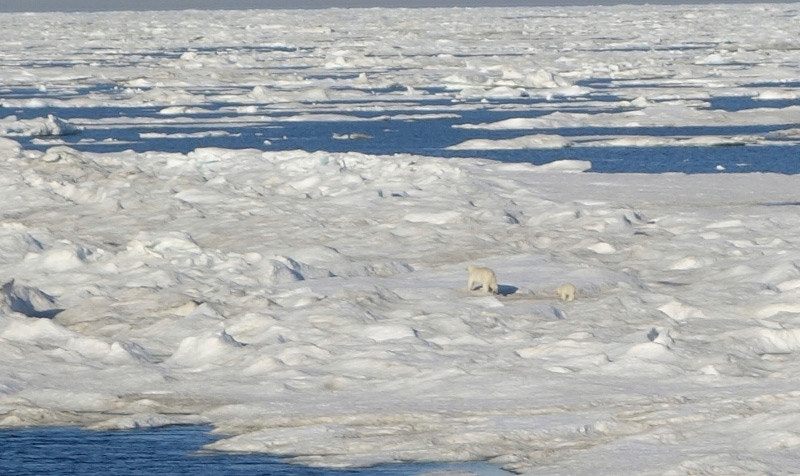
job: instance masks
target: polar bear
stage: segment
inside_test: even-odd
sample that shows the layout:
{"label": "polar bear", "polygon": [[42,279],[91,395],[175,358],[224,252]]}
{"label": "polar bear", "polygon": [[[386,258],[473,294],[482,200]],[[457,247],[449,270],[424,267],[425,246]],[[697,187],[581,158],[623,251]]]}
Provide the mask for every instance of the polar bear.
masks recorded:
{"label": "polar bear", "polygon": [[560,300],[565,301],[573,301],[576,296],[576,288],[573,284],[569,283],[565,283],[560,285],[556,288],[556,292]]}
{"label": "polar bear", "polygon": [[489,268],[470,265],[466,268],[469,272],[468,286],[467,287],[468,291],[472,291],[475,285],[476,284],[480,284],[482,291],[498,294],[499,290],[495,273]]}

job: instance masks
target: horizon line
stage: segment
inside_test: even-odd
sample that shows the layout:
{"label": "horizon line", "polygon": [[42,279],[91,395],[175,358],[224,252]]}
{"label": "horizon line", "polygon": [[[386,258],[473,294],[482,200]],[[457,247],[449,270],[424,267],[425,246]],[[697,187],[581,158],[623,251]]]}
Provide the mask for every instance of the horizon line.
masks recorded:
{"label": "horizon line", "polygon": [[550,0],[453,0],[343,0],[344,5],[330,5],[330,1],[322,0],[297,0],[290,6],[279,0],[244,0],[232,1],[227,5],[220,7],[217,0],[139,0],[132,8],[130,0],[4,0],[0,6],[0,13],[60,13],[146,11],[173,11],[196,10],[222,11],[227,10],[308,10],[333,9],[390,8],[422,9],[427,8],[502,8],[525,7],[630,6],[665,5],[743,4],[795,3],[797,0],[725,0],[721,1],[703,0],[572,0],[562,1]]}

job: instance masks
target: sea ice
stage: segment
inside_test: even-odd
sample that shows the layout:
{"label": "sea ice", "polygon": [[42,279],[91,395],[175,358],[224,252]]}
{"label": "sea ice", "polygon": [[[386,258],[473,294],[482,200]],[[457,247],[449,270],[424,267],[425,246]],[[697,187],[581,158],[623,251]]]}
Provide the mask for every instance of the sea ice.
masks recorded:
{"label": "sea ice", "polygon": [[[221,437],[212,450],[266,452],[308,465],[350,467],[397,461],[483,461],[524,474],[797,474],[800,344],[800,176],[771,174],[597,174],[574,146],[657,150],[671,146],[708,148],[722,155],[773,145],[797,148],[797,4],[730,5],[306,11],[213,11],[0,15],[0,278],[0,426],[75,425],[104,429],[209,423]],[[499,294],[468,293],[464,286],[469,263],[496,270]],[[427,153],[392,151],[391,135],[402,124],[413,123]],[[531,161],[508,163],[469,157],[475,149],[518,148]],[[575,301],[559,302],[556,287],[571,282],[579,291]],[[424,135],[434,121],[447,121],[445,138]],[[562,159],[532,165],[546,149],[555,149]],[[730,97],[745,98],[745,107],[716,107]],[[386,152],[357,152],[362,144],[387,146]]]}

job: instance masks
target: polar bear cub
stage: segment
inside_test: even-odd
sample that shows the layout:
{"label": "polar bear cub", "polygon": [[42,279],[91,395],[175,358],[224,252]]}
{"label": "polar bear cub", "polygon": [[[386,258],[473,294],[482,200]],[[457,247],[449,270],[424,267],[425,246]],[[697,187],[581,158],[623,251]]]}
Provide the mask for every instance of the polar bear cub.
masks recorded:
{"label": "polar bear cub", "polygon": [[499,290],[495,273],[489,268],[470,265],[467,269],[469,273],[468,285],[467,287],[468,291],[472,291],[475,285],[478,284],[483,291],[498,294]]}
{"label": "polar bear cub", "polygon": [[574,301],[576,294],[576,288],[573,284],[569,283],[565,283],[560,285],[556,288],[556,292],[560,300],[565,301]]}

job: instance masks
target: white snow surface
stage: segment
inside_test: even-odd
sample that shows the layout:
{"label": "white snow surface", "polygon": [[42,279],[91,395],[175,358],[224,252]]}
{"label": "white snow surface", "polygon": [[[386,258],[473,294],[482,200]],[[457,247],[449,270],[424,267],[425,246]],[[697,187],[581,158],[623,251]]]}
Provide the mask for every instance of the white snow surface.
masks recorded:
{"label": "white snow surface", "polygon": [[[484,460],[520,474],[797,474],[800,437],[800,177],[774,174],[595,174],[584,160],[564,160],[541,166],[413,155],[197,147],[189,152],[88,152],[58,142],[58,137],[91,129],[205,123],[208,129],[144,131],[142,137],[200,138],[228,134],[202,115],[210,104],[231,104],[243,124],[268,124],[275,108],[298,120],[354,118],[347,100],[372,97],[377,111],[388,101],[435,97],[452,101],[393,119],[412,120],[489,106],[466,98],[508,99],[508,112],[522,111],[519,97],[543,97],[564,105],[591,94],[593,78],[619,84],[620,102],[590,102],[593,113],[566,111],[460,127],[466,130],[521,129],[517,139],[453,141],[453,149],[569,147],[573,141],[599,140],[598,145],[723,145],[797,140],[800,105],[768,107],[763,101],[797,99],[800,76],[800,4],[751,5],[397,10],[362,10],[60,14],[0,14],[0,282],[0,426],[73,425],[104,429],[207,423],[225,437],[209,446],[216,450],[269,453],[314,466],[365,466],[383,462]],[[550,133],[553,127],[708,125],[740,126],[779,125],[784,130],[769,137],[737,136],[573,138]],[[156,117],[78,117],[67,121],[48,114],[49,108],[97,109],[108,105],[153,108]],[[466,291],[468,264],[492,267],[499,279],[500,295]],[[738,94],[758,100],[757,108],[731,112],[708,109],[707,99]],[[558,302],[554,287],[570,281],[579,289],[574,302]],[[55,142],[44,151],[26,147],[21,140],[44,135]],[[21,87],[49,93],[33,99],[11,93]],[[40,119],[18,119],[19,112],[42,109]]]}

